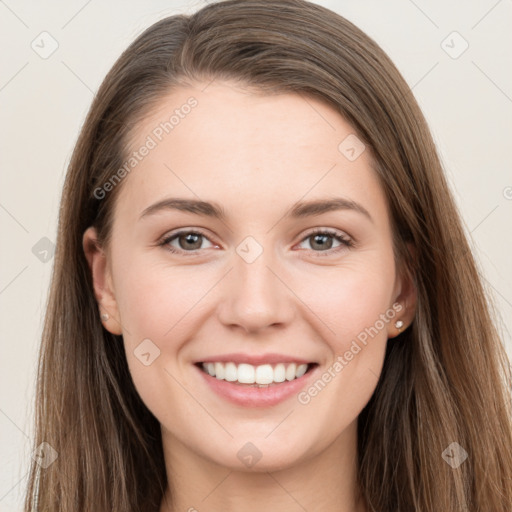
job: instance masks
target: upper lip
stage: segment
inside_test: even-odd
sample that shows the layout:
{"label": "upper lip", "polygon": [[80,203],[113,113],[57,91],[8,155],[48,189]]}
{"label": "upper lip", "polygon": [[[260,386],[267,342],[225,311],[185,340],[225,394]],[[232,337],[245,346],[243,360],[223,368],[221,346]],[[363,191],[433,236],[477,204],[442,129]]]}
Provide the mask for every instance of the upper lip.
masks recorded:
{"label": "upper lip", "polygon": [[222,362],[223,363],[232,362],[236,364],[249,364],[255,366],[266,364],[288,363],[305,364],[309,364],[315,361],[307,360],[295,356],[273,353],[254,355],[239,353],[232,353],[230,354],[226,354],[213,356],[202,359],[196,363]]}

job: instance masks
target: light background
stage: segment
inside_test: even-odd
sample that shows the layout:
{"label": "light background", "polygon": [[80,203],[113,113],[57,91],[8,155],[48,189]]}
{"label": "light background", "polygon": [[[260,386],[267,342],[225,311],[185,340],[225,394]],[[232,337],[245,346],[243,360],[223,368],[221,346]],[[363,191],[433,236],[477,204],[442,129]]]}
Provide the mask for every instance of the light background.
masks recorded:
{"label": "light background", "polygon": [[[30,457],[36,364],[46,298],[53,259],[45,262],[40,245],[38,258],[31,249],[44,237],[55,243],[59,199],[65,171],[80,127],[97,88],[119,54],[150,24],[170,14],[194,11],[206,2],[159,1],[32,1],[0,0],[0,113],[0,159],[1,163],[0,216],[2,239],[0,287],[1,334],[0,411],[0,511],[21,511]],[[512,4],[510,0],[451,1],[401,0],[317,1],[353,21],[383,47],[410,84],[430,125],[486,283],[495,300],[507,349],[512,357],[512,268],[511,261],[512,179],[511,165],[512,105],[512,34],[511,27]],[[58,43],[58,49],[44,60],[31,48],[32,41],[39,52],[48,51],[52,40],[39,34],[46,30]],[[466,43],[470,46],[456,58]]]}

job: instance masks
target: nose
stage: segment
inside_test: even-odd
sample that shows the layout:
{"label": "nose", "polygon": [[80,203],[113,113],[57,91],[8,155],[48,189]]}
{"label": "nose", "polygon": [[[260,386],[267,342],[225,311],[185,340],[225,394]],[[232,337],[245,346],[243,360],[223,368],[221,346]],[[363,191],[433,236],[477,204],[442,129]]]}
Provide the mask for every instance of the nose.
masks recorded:
{"label": "nose", "polygon": [[222,324],[231,329],[239,328],[248,333],[254,333],[271,328],[282,328],[290,323],[294,316],[293,293],[286,281],[280,274],[279,268],[269,249],[264,251],[255,261],[250,263],[246,261],[235,252],[233,258],[233,268],[228,274],[222,286],[221,294],[222,298],[218,307],[218,317]]}

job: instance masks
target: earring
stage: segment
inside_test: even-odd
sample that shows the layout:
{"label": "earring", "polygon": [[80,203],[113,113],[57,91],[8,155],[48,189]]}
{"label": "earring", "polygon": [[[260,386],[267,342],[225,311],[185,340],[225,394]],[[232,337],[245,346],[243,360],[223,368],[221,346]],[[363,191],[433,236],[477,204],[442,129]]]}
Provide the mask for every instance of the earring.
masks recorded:
{"label": "earring", "polygon": [[101,314],[101,317],[102,321],[107,321],[109,319],[109,315],[105,313]]}
{"label": "earring", "polygon": [[398,330],[400,334],[401,331],[402,326],[403,328],[404,322],[402,320],[397,320],[399,321],[395,322],[395,326]]}

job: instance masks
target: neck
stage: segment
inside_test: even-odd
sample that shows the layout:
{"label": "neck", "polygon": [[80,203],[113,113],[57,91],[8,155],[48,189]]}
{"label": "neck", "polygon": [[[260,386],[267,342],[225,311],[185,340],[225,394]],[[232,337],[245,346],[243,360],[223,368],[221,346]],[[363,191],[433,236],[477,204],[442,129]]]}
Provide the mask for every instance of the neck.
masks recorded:
{"label": "neck", "polygon": [[[205,512],[214,511],[233,512],[242,510],[246,512],[259,512],[270,508],[286,512],[297,512],[307,510],[321,510],[325,512],[366,512],[364,501],[359,498],[357,483],[357,422],[353,422],[333,443],[312,455],[305,454],[286,468],[265,470],[263,457],[252,469],[245,471],[219,465],[191,450],[162,427],[162,436],[168,481],[167,491],[159,512]],[[297,451],[297,447],[290,446],[290,451]]]}

